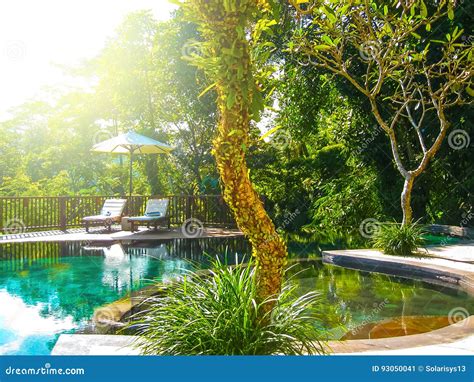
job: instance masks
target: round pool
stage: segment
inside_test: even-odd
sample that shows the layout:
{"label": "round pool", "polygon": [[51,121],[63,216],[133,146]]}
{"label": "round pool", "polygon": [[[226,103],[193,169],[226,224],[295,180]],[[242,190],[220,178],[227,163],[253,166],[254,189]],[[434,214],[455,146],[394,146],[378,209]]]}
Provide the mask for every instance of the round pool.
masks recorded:
{"label": "round pool", "polygon": [[320,292],[321,296],[317,312],[319,324],[328,330],[328,339],[352,339],[383,338],[423,333],[455,323],[462,318],[474,314],[474,297],[451,285],[441,285],[378,273],[372,273],[325,264],[320,260],[298,263],[290,271],[298,285],[298,290],[300,294],[315,290]]}

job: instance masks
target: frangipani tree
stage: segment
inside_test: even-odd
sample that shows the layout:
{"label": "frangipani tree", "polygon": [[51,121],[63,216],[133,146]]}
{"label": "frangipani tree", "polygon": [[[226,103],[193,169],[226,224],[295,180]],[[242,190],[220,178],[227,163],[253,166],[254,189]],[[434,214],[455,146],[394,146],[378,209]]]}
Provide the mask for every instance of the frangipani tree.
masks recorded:
{"label": "frangipani tree", "polygon": [[[281,286],[283,270],[287,256],[287,250],[284,242],[279,236],[249,178],[249,170],[246,163],[246,154],[249,143],[250,124],[252,119],[257,117],[262,105],[262,98],[254,75],[255,71],[249,45],[255,41],[265,28],[269,28],[269,23],[261,22],[253,22],[255,15],[265,13],[268,9],[267,1],[260,0],[229,0],[219,1],[197,0],[184,0],[179,2],[189,20],[196,23],[204,41],[196,44],[196,52],[192,57],[192,63],[204,69],[212,85],[208,89],[215,88],[219,113],[219,118],[213,151],[221,178],[224,199],[232,210],[239,227],[252,244],[253,254],[256,260],[258,295],[262,301],[279,293]],[[266,311],[272,308],[272,302],[266,305]]]}
{"label": "frangipani tree", "polygon": [[[289,47],[291,51],[297,54],[303,65],[314,65],[344,78],[366,97],[374,117],[390,140],[392,155],[397,168],[404,180],[401,202],[403,213],[403,225],[412,222],[411,194],[415,180],[423,173],[442,145],[450,126],[447,110],[455,105],[472,102],[473,47],[471,41],[461,38],[465,32],[454,25],[451,32],[439,39],[433,37],[438,27],[453,20],[456,9],[454,2],[443,0],[431,3],[420,0],[375,1],[371,0],[328,1],[316,0],[290,0],[300,24]],[[406,155],[408,140],[403,138],[412,133],[420,146],[417,155]]]}

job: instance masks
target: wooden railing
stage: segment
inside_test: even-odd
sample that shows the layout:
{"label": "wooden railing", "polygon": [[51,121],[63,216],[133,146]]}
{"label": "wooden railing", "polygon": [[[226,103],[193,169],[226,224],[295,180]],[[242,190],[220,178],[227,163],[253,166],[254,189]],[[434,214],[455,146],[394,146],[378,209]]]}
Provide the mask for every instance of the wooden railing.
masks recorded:
{"label": "wooden railing", "polygon": [[[98,215],[105,200],[110,197],[104,196],[60,196],[58,197],[0,197],[0,233],[17,233],[50,230],[63,230],[82,226],[82,220],[83,216]],[[141,196],[121,197],[127,199],[124,216],[138,216],[143,214],[149,198],[170,198],[169,211],[171,225],[180,225],[189,218],[198,219],[204,226],[227,227],[235,227],[235,222],[228,207],[220,195],[200,195],[196,196],[186,195],[175,195],[171,196]]]}

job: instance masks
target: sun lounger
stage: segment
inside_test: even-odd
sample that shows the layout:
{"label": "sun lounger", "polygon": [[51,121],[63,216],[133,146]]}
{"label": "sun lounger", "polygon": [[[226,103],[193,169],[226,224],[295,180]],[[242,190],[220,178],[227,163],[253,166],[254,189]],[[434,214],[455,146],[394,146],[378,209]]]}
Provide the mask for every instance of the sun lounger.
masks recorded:
{"label": "sun lounger", "polygon": [[90,225],[103,225],[108,228],[110,232],[112,223],[120,223],[121,219],[126,202],[126,199],[107,199],[105,202],[99,215],[92,216],[88,216],[83,218],[83,222],[85,223],[86,232],[89,232]]}
{"label": "sun lounger", "polygon": [[131,217],[127,220],[131,223],[131,231],[134,232],[135,230],[135,226],[142,225],[147,225],[147,227],[154,226],[156,230],[159,225],[165,225],[170,229],[170,219],[168,213],[169,199],[150,199],[147,203],[147,207],[143,216]]}

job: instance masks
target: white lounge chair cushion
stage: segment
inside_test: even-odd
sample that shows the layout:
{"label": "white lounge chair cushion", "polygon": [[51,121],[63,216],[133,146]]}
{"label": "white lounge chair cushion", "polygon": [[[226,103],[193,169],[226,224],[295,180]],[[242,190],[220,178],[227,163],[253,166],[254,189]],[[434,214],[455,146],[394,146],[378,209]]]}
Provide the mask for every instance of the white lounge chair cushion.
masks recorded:
{"label": "white lounge chair cushion", "polygon": [[151,199],[147,201],[147,205],[144,216],[140,216],[130,217],[127,221],[144,222],[153,222],[153,221],[165,219],[167,216],[168,211],[169,199]]}
{"label": "white lounge chair cushion", "polygon": [[106,221],[107,219],[111,219],[115,220],[121,217],[126,203],[126,199],[106,199],[99,215],[83,217],[83,221]]}
{"label": "white lounge chair cushion", "polygon": [[97,216],[92,216],[84,217],[83,220],[86,221],[105,221],[107,220],[120,218],[120,216],[113,216],[95,215]]}

